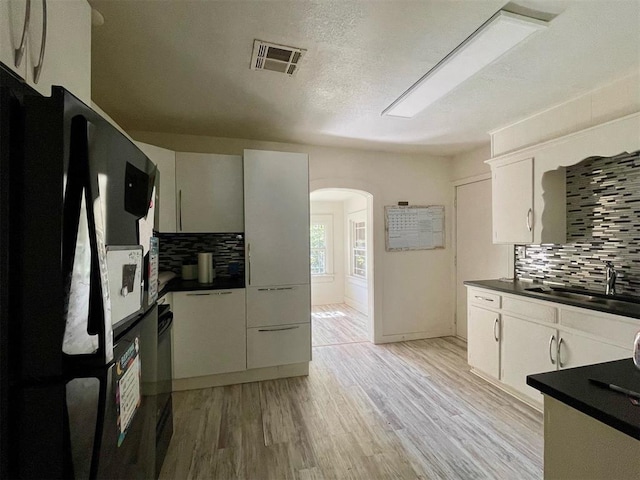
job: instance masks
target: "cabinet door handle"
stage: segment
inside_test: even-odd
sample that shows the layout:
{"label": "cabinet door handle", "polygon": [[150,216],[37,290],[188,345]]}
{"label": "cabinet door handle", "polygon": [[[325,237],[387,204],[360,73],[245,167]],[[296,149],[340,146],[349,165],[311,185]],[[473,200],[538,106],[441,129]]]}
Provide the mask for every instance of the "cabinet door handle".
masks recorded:
{"label": "cabinet door handle", "polygon": [[549,357],[552,364],[554,365],[556,364],[556,360],[553,358],[552,353],[552,345],[554,341],[556,341],[555,335],[552,335],[549,342]]}
{"label": "cabinet door handle", "polygon": [[37,84],[41,73],[45,54],[46,47],[47,31],[47,4],[46,0],[42,0],[43,18],[42,34],[40,50],[38,64],[34,66],[33,72],[34,78],[34,83]]}
{"label": "cabinet door handle", "polygon": [[532,213],[532,209],[530,208],[529,208],[527,213],[526,220],[528,231],[531,232],[532,230],[532,221],[531,217]]}
{"label": "cabinet door handle", "polygon": [[14,54],[14,63],[17,69],[20,65],[23,58],[26,46],[27,37],[29,26],[30,20],[31,4],[31,0],[26,0],[25,13],[23,28],[20,45],[15,49]]}
{"label": "cabinet door handle", "polygon": [[499,340],[499,336],[497,332],[496,327],[499,327],[499,318],[496,318],[494,324],[494,338],[497,343]]}
{"label": "cabinet door handle", "polygon": [[251,285],[251,254],[250,243],[247,243],[247,273],[248,279],[247,281],[248,285]]}
{"label": "cabinet door handle", "polygon": [[563,369],[564,365],[561,358],[561,354],[562,350],[561,349],[564,342],[564,338],[560,338],[558,344],[557,359],[559,367]]}
{"label": "cabinet door handle", "polygon": [[280,327],[265,329],[258,329],[259,332],[265,332],[280,331],[291,330],[299,328],[299,325],[294,325],[296,326]]}
{"label": "cabinet door handle", "polygon": [[259,288],[258,291],[278,291],[291,290],[295,290],[296,287],[274,287],[272,288]]}
{"label": "cabinet door handle", "polygon": [[179,223],[179,230],[182,231],[182,190],[180,189],[178,193],[178,205]]}
{"label": "cabinet door handle", "polygon": [[484,301],[493,302],[494,300],[490,298],[476,295],[475,298]]}

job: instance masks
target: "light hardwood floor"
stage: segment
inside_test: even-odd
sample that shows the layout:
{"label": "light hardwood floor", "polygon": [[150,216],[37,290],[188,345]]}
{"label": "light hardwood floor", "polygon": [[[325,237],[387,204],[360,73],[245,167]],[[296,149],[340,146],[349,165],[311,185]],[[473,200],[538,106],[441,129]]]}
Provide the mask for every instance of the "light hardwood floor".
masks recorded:
{"label": "light hardwood floor", "polygon": [[371,479],[542,479],[542,415],[468,372],[465,343],[453,337],[381,345],[366,342],[314,348],[309,376],[174,393],[174,434],[161,474],[162,479],[317,479],[328,478]]}
{"label": "light hardwood floor", "polygon": [[345,304],[329,304],[329,305],[312,306],[312,345],[314,346],[343,344],[367,341],[367,317],[361,313]]}

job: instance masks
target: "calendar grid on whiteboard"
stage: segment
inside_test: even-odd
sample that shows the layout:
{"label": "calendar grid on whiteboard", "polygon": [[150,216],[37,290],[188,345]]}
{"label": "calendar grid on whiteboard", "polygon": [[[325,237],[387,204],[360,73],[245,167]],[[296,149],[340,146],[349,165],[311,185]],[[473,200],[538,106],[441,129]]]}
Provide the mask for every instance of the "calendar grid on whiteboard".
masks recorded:
{"label": "calendar grid on whiteboard", "polygon": [[445,237],[444,226],[444,206],[440,205],[430,206],[385,206],[385,243],[386,251],[400,251],[444,248]]}

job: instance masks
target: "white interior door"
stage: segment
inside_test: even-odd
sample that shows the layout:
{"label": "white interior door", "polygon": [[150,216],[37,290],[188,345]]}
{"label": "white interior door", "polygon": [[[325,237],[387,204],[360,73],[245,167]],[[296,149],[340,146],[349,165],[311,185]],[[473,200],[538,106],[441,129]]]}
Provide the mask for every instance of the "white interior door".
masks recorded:
{"label": "white interior door", "polygon": [[456,188],[456,334],[460,337],[467,339],[467,322],[466,293],[463,282],[469,280],[496,279],[502,277],[511,277],[510,262],[513,246],[503,245],[494,245],[492,241],[492,213],[491,180],[487,179],[455,187]]}

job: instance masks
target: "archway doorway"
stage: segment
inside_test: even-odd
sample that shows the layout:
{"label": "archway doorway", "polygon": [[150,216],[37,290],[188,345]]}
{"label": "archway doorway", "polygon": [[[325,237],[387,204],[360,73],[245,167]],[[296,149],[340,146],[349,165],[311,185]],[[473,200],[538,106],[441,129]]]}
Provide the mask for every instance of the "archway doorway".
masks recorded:
{"label": "archway doorway", "polygon": [[318,346],[354,343],[373,340],[373,250],[372,195],[366,191],[341,188],[323,188],[310,193],[311,257],[312,335],[312,346]]}

